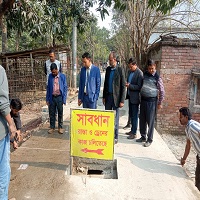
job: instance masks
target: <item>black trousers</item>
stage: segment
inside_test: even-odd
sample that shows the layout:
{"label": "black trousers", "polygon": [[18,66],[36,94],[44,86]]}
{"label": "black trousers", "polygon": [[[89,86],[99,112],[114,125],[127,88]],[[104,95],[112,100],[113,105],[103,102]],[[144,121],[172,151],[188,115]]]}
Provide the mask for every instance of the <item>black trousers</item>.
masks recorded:
{"label": "black trousers", "polygon": [[[156,113],[157,103],[157,101],[151,101],[141,100],[140,109],[140,133],[143,138],[146,138],[147,136],[147,141],[151,142],[153,141],[154,125]],[[147,124],[148,126],[148,134],[147,131]]]}
{"label": "black trousers", "polygon": [[195,185],[198,189],[200,192],[200,157],[199,159],[198,154],[196,158],[197,160],[196,168],[195,175]]}
{"label": "black trousers", "polygon": [[106,99],[105,106],[105,110],[114,110],[116,111],[115,118],[115,134],[114,138],[117,139],[118,139],[119,125],[119,108],[115,106],[114,101],[113,95],[111,94],[109,94]]}
{"label": "black trousers", "polygon": [[50,127],[51,129],[55,129],[56,113],[56,109],[58,112],[58,128],[62,128],[63,124],[63,105],[62,96],[60,95],[61,96],[52,97],[52,102],[49,106],[50,123]]}

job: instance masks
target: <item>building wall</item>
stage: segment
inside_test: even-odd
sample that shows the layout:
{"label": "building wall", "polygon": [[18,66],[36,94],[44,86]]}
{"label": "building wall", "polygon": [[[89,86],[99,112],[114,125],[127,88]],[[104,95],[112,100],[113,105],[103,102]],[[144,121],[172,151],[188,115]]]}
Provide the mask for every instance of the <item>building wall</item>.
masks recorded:
{"label": "building wall", "polygon": [[194,106],[194,87],[192,71],[195,70],[200,70],[200,52],[199,48],[195,45],[191,45],[175,44],[165,44],[161,43],[152,49],[149,56],[153,58],[158,64],[158,70],[163,80],[164,85],[166,94],[165,99],[163,103],[163,109],[159,110],[157,114],[157,118],[156,125],[157,129],[162,133],[184,133],[184,127],[180,125],[179,120],[179,109],[184,106],[189,107],[193,114],[193,119],[200,121],[200,106]]}

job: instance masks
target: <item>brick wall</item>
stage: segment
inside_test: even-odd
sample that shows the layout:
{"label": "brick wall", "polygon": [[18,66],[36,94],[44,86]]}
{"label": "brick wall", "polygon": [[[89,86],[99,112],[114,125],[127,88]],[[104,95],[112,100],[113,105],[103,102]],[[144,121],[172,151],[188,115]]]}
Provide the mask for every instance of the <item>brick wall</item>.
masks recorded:
{"label": "brick wall", "polygon": [[200,121],[200,109],[195,109],[192,102],[191,93],[193,83],[192,82],[192,69],[200,70],[200,51],[194,43],[188,43],[186,44],[182,42],[181,44],[173,41],[169,42],[165,42],[161,41],[151,49],[149,56],[159,63],[158,70],[163,80],[164,85],[166,94],[165,99],[163,103],[163,109],[159,110],[157,115],[157,119],[156,128],[162,133],[184,133],[184,127],[180,125],[179,120],[179,109],[184,106],[189,107],[193,114],[193,119]]}

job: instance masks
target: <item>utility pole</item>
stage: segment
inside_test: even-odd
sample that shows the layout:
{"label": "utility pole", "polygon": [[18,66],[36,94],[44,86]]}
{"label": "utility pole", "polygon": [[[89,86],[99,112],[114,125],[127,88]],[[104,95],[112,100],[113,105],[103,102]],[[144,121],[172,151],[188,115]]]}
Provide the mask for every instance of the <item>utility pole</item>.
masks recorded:
{"label": "utility pole", "polygon": [[73,29],[72,44],[72,87],[76,89],[77,85],[76,87],[77,77],[77,67],[76,63],[77,59],[77,24],[76,17],[74,17],[73,25]]}
{"label": "utility pole", "polygon": [[2,16],[0,23],[0,26],[2,30],[2,52],[5,53],[7,52],[7,28],[6,15]]}

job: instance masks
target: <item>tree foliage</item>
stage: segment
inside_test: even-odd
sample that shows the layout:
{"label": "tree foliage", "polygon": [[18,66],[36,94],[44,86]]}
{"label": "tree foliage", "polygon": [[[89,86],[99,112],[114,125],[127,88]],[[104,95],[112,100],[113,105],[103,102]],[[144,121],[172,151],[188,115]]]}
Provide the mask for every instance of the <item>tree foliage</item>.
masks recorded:
{"label": "tree foliage", "polygon": [[[199,21],[198,19],[200,7],[197,0],[186,0],[179,4],[174,7],[169,14],[163,14],[163,12],[158,12],[156,7],[149,7],[149,2],[146,0],[141,1],[139,0],[132,1],[126,1],[126,10],[116,10],[113,19],[113,25],[112,29],[116,31],[112,38],[113,42],[113,48],[118,51],[123,60],[124,58],[127,62],[128,56],[135,57],[139,66],[143,66],[145,65],[149,49],[151,45],[150,40],[153,34],[158,31],[160,35],[176,34],[179,33],[183,34],[187,37],[198,39],[200,38],[200,34],[198,34],[198,27],[200,27]],[[186,33],[191,35],[186,36]],[[127,42],[129,45],[128,47]]]}
{"label": "tree foliage", "polygon": [[89,52],[92,56],[92,60],[97,64],[105,62],[107,62],[108,58],[108,55],[110,50],[107,44],[108,44],[109,38],[109,32],[108,30],[104,28],[100,29],[97,25],[97,20],[95,20],[90,24],[88,24],[86,28],[88,30],[83,33],[79,33],[78,36],[78,57],[82,57],[81,56],[85,51]]}
{"label": "tree foliage", "polygon": [[14,4],[15,0],[0,0],[0,21],[1,23],[2,16],[10,9],[11,10],[13,6],[13,2]]}
{"label": "tree foliage", "polygon": [[[7,23],[9,36],[8,45],[10,51],[17,50],[23,50],[42,47],[40,46],[45,46],[57,44],[65,44],[70,46],[72,33],[72,24],[74,16],[77,20],[78,24],[78,58],[86,51],[90,52],[93,57],[94,62],[100,63],[102,62],[106,62],[109,53],[109,49],[107,46],[107,42],[109,38],[109,31],[104,28],[100,29],[97,25],[97,19],[89,12],[89,8],[91,5],[89,1],[84,4],[79,3],[78,5],[76,1],[71,1],[62,0],[58,2],[56,1],[38,1],[34,0],[29,2],[21,1],[20,6],[16,6],[12,11],[7,13]],[[17,49],[14,47],[18,47]]]}
{"label": "tree foliage", "polygon": [[149,0],[148,3],[149,7],[154,9],[155,7],[156,11],[160,11],[164,14],[168,13],[171,10],[179,3],[182,1],[179,0]]}
{"label": "tree foliage", "polygon": [[[96,2],[98,5],[98,7],[97,12],[98,10],[101,14],[102,20],[105,16],[105,14],[109,14],[107,7],[110,7],[112,4],[113,3],[115,9],[125,10],[126,8],[126,2],[130,1],[133,2],[135,1],[131,0],[87,0],[72,1],[72,0],[69,2],[74,5],[75,10],[73,9],[75,11],[74,14],[78,13],[77,6],[75,5],[83,4],[87,7],[92,7]],[[156,8],[157,11],[160,11],[164,13],[165,14],[173,8],[176,4],[180,2],[180,0],[149,0],[148,3],[149,7],[154,8]],[[12,8],[12,6],[15,1],[16,0],[0,0],[0,18],[4,15],[7,10]],[[62,2],[62,0],[60,1],[50,0],[46,0],[47,4],[51,4],[54,5],[60,2]],[[23,1],[27,3],[32,2],[30,1]],[[63,4],[61,5],[66,5],[64,4]],[[35,2],[34,0],[32,1]]]}

